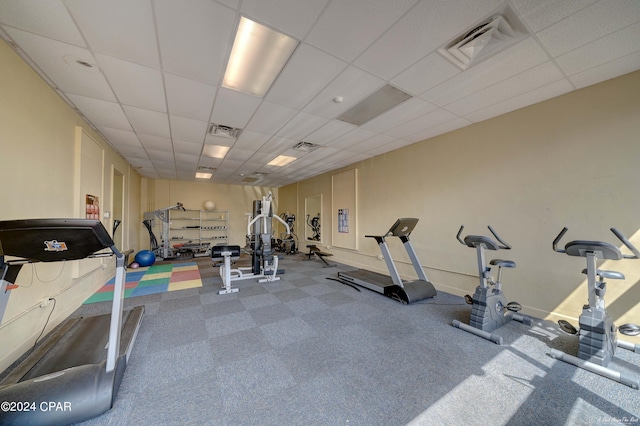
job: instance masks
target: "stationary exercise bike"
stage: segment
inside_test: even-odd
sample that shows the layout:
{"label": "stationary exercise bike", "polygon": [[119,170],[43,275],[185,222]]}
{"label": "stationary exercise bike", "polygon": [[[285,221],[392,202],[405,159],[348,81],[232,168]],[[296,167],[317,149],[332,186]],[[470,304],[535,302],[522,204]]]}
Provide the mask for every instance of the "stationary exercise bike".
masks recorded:
{"label": "stationary exercise bike", "polygon": [[581,272],[587,275],[588,291],[588,304],[584,305],[579,320],[579,330],[565,320],[558,321],[561,330],[570,334],[579,334],[578,358],[552,348],[550,356],[619,382],[635,389],[639,389],[639,381],[607,367],[614,355],[617,347],[621,347],[640,354],[640,345],[622,341],[617,339],[617,331],[626,335],[640,335],[640,326],[633,324],[627,324],[617,327],[606,311],[604,297],[606,290],[606,284],[605,279],[625,279],[624,275],[620,272],[597,269],[597,259],[615,260],[640,258],[640,252],[630,241],[615,228],[610,228],[611,232],[634,254],[630,255],[620,253],[620,249],[612,244],[600,241],[575,240],[566,244],[564,249],[558,249],[558,243],[569,229],[565,227],[554,240],[552,246],[554,251],[572,256],[586,257],[588,267]]}
{"label": "stationary exercise bike", "polygon": [[452,321],[454,326],[500,345],[504,342],[502,337],[491,332],[512,320],[516,320],[530,326],[533,321],[528,317],[516,313],[521,310],[521,305],[516,302],[507,302],[501,288],[501,282],[502,268],[515,268],[515,262],[509,260],[497,259],[490,260],[490,265],[498,266],[498,273],[497,280],[493,281],[490,273],[491,267],[486,266],[484,250],[512,249],[510,245],[503,241],[489,225],[488,228],[498,242],[488,237],[476,235],[467,235],[463,241],[460,237],[465,225],[461,225],[456,237],[461,244],[476,249],[477,254],[479,278],[480,282],[473,296],[466,295],[465,299],[467,303],[472,305],[472,310],[469,325],[456,320]]}

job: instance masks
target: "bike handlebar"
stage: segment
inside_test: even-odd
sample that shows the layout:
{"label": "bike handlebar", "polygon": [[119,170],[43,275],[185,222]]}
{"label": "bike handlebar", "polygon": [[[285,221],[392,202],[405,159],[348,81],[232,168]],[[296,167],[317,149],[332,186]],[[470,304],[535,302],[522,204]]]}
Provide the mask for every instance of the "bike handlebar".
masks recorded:
{"label": "bike handlebar", "polygon": [[614,227],[610,228],[610,229],[615,236],[634,254],[632,255],[624,255],[623,253],[623,258],[632,259],[636,259],[640,258],[640,252],[621,232]]}
{"label": "bike handlebar", "polygon": [[567,252],[563,249],[558,250],[557,246],[559,242],[569,229],[566,227],[564,227],[553,241],[552,246],[553,250],[560,253],[564,253]]}
{"label": "bike handlebar", "polygon": [[[633,253],[633,255],[623,254],[623,258],[630,259],[640,259],[640,252],[620,231],[614,227],[610,228],[610,229],[613,234]],[[553,241],[552,246],[554,251],[561,253],[566,253],[565,249],[558,249],[557,245],[569,229],[566,227],[564,227]]]}
{"label": "bike handlebar", "polygon": [[[501,245],[497,244],[500,249],[511,249],[512,247],[507,243],[501,239],[491,226],[488,226],[488,228],[493,235]],[[462,224],[456,236],[456,239],[462,244],[466,246],[467,245],[460,237],[461,234],[464,228],[464,224],[463,226]]]}

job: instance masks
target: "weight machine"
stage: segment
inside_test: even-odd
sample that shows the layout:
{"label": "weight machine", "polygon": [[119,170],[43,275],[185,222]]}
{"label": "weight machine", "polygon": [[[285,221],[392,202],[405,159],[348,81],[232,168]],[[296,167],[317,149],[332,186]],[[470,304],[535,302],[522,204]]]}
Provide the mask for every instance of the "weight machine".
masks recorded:
{"label": "weight machine", "polygon": [[[179,210],[186,211],[182,203],[178,202],[176,205],[169,207],[145,213],[145,219],[143,223],[150,235],[150,248],[157,256],[163,259],[169,259],[177,257],[177,251],[169,245],[169,240],[170,217],[169,212],[171,210]],[[153,232],[153,215],[162,221],[162,226],[161,245],[158,245],[158,242]]]}
{"label": "weight machine", "polygon": [[280,238],[276,242],[275,249],[286,254],[293,254],[297,253],[298,249],[298,238],[294,231],[294,227],[296,218],[294,214],[286,213],[282,213],[280,217],[289,227],[289,233],[280,234]]}
{"label": "weight machine", "polygon": [[247,232],[247,247],[251,250],[252,260],[252,267],[231,268],[231,261],[240,258],[240,246],[217,245],[212,248],[212,260],[225,262],[219,268],[224,287],[217,294],[225,294],[237,292],[237,288],[231,288],[232,282],[241,280],[257,278],[259,283],[276,281],[280,279],[276,274],[284,272],[278,269],[278,256],[274,254],[274,247],[272,243],[272,219],[276,219],[284,225],[287,237],[291,238],[291,230],[288,223],[280,217],[273,214],[272,205],[273,198],[271,191],[260,200],[254,200],[252,216],[248,219]]}

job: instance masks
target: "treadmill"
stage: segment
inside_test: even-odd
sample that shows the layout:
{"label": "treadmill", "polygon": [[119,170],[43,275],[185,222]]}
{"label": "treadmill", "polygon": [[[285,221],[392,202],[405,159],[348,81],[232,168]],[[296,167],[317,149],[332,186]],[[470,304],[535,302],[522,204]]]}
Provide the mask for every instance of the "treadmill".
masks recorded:
{"label": "treadmill", "polygon": [[[60,326],[10,373],[0,383],[0,401],[13,401],[22,405],[19,411],[0,411],[0,425],[24,424],[37,425],[64,425],[82,421],[106,412],[113,406],[144,312],[142,305],[123,313],[127,257],[133,250],[121,254],[100,221],[85,219],[28,219],[22,220],[0,221],[0,263],[2,267],[0,281],[0,320],[4,314],[10,293],[20,287],[14,284],[22,266],[29,263],[62,261],[111,256],[116,256],[116,269],[112,313],[99,316],[69,319]],[[6,260],[4,256],[11,256],[12,260]]]}
{"label": "treadmill", "polygon": [[[418,218],[399,218],[393,225],[386,234],[380,236],[368,235],[364,237],[375,239],[381,251],[389,272],[390,276],[362,269],[346,272],[339,272],[337,277],[345,283],[354,284],[375,291],[405,304],[416,302],[436,296],[436,291],[433,284],[429,282],[410,240],[409,236],[418,222]],[[419,279],[413,281],[403,281],[397,269],[385,239],[391,236],[399,237],[407,252]]]}

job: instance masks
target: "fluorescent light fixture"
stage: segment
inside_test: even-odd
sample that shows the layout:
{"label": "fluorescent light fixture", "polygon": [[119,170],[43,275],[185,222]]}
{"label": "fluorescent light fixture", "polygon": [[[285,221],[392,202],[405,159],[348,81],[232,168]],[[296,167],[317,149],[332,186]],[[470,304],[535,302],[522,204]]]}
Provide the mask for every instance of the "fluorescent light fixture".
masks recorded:
{"label": "fluorescent light fixture", "polygon": [[341,115],[336,119],[359,126],[369,121],[412,97],[411,95],[390,85],[387,84]]}
{"label": "fluorescent light fixture", "polygon": [[216,145],[209,145],[205,144],[203,150],[203,155],[213,158],[222,159],[225,157],[230,148],[231,147]]}
{"label": "fluorescent light fixture", "polygon": [[298,158],[294,157],[281,155],[279,155],[267,164],[267,165],[271,166],[275,166],[282,167],[292,162]]}
{"label": "fluorescent light fixture", "polygon": [[271,86],[298,45],[298,41],[255,22],[245,17],[241,17],[230,57],[227,66],[222,86],[252,95],[263,97]]}
{"label": "fluorescent light fixture", "polygon": [[208,173],[196,172],[195,177],[197,179],[209,179],[212,177],[212,173]]}

